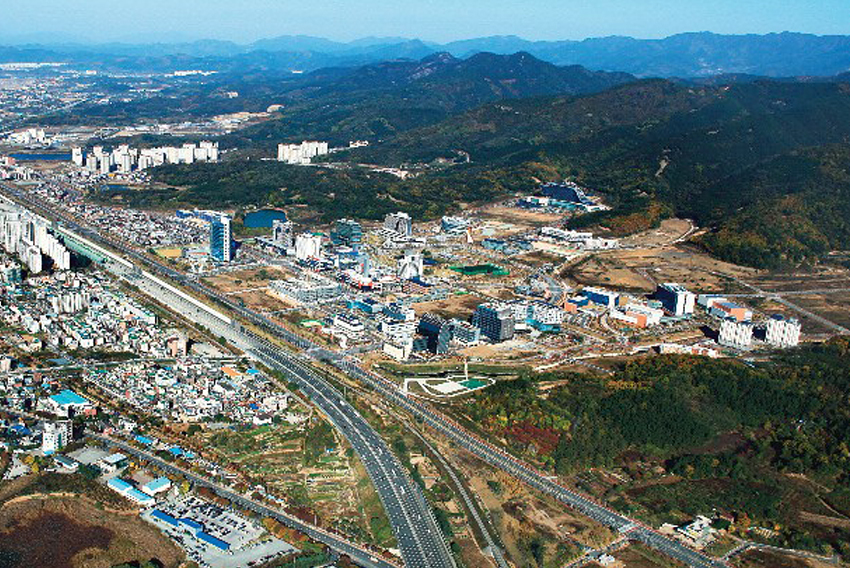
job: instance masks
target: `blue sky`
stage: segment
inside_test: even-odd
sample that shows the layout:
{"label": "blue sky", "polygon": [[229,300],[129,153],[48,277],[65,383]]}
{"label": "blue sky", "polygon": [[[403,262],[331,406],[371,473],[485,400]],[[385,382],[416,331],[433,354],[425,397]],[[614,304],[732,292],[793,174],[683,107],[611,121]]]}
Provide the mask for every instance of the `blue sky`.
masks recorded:
{"label": "blue sky", "polygon": [[609,35],[628,35],[641,38],[657,38],[685,31],[712,31],[720,33],[759,33],[795,31],[823,34],[850,34],[850,0],[417,0],[4,0],[0,15],[0,43],[50,39],[79,39],[93,41],[186,40],[210,38],[247,42],[266,37],[289,34],[315,35],[345,41],[366,36],[403,36],[441,42],[478,36],[515,34],[529,39],[579,39]]}

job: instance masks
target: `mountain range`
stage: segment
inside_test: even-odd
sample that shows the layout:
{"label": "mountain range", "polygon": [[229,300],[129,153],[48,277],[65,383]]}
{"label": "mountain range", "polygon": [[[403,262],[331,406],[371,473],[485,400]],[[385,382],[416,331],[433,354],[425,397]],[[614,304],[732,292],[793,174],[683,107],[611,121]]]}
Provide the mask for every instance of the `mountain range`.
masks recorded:
{"label": "mountain range", "polygon": [[850,71],[850,36],[822,36],[789,32],[760,35],[728,35],[701,32],[679,34],[661,39],[640,39],[619,36],[559,41],[532,41],[513,36],[499,36],[470,39],[441,44],[406,38],[368,38],[346,43],[308,36],[281,36],[244,45],[218,40],[204,40],[182,43],[130,44],[31,44],[0,47],[0,61],[60,61],[78,65],[157,70],[189,67],[227,72],[253,69],[309,71],[332,66],[353,66],[400,58],[417,60],[435,53],[445,52],[462,59],[481,52],[500,54],[526,52],[545,61],[559,65],[581,65],[590,69],[625,72],[641,77],[706,77],[725,74],[743,74],[773,77],[798,76],[829,76]]}

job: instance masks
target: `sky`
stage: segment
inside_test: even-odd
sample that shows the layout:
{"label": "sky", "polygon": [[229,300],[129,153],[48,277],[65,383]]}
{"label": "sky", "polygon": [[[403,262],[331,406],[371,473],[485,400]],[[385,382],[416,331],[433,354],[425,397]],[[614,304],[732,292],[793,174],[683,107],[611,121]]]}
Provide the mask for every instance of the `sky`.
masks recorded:
{"label": "sky", "polygon": [[242,43],[282,35],[310,35],[345,41],[370,36],[401,36],[439,42],[493,35],[517,35],[531,40],[579,39],[612,35],[626,35],[641,38],[657,38],[688,31],[707,31],[736,34],[792,31],[822,34],[850,34],[850,0],[294,0],[4,0],[0,16],[0,43],[82,41],[93,42],[116,41],[186,41],[198,39],[223,39]]}

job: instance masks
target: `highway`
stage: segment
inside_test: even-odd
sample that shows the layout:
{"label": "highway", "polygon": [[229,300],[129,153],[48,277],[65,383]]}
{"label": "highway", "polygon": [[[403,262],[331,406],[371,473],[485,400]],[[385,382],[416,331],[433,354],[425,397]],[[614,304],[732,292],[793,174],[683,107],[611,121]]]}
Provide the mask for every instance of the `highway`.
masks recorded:
{"label": "highway", "polygon": [[[269,367],[283,373],[299,387],[347,439],[361,460],[378,493],[396,537],[405,566],[411,568],[455,568],[454,559],[420,487],[414,483],[382,438],[333,386],[286,351],[251,332],[225,315],[177,289],[114,253],[109,253],[112,260],[106,268],[137,287],[146,294],[189,320],[202,325]],[[60,218],[67,229],[103,247],[117,249],[131,259],[203,293],[203,288],[183,275],[153,262],[129,247],[111,240],[33,201],[25,193],[9,186],[1,185],[19,201],[51,218]],[[217,296],[219,300],[231,306],[230,299]]]}
{"label": "highway", "polygon": [[[270,367],[282,371],[292,378],[341,431],[359,454],[380,496],[395,531],[406,566],[435,568],[454,565],[453,560],[435,522],[430,508],[420,490],[409,478],[401,465],[378,435],[338,392],[308,365],[307,357],[328,362],[370,387],[390,402],[420,419],[427,425],[486,462],[510,474],[532,487],[551,496],[582,514],[631,538],[642,542],[694,568],[720,568],[728,564],[713,559],[622,515],[578,492],[563,486],[546,474],[479,437],[425,403],[401,393],[398,386],[377,374],[364,370],[355,361],[323,348],[189,278],[144,256],[127,246],[114,242],[69,220],[69,225],[89,238],[119,250],[129,257],[221,303],[251,322],[307,352],[302,360],[238,325],[232,325],[226,316],[216,319],[212,310],[199,308],[197,299],[191,302],[136,270],[126,276],[150,295],[183,315],[203,324]],[[19,199],[53,217],[58,214],[32,201],[21,191],[4,186]]]}

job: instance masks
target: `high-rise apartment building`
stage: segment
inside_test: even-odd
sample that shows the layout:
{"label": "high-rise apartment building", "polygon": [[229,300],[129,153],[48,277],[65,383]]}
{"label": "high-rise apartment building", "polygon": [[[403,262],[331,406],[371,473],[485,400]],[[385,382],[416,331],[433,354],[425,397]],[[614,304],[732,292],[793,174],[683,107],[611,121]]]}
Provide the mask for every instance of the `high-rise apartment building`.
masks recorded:
{"label": "high-rise apartment building", "polygon": [[801,331],[801,324],[796,318],[787,318],[778,314],[772,316],[767,323],[765,341],[772,346],[779,348],[787,348],[796,347],[799,343]]}

